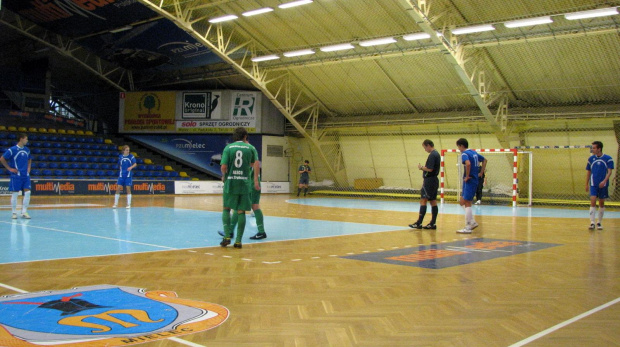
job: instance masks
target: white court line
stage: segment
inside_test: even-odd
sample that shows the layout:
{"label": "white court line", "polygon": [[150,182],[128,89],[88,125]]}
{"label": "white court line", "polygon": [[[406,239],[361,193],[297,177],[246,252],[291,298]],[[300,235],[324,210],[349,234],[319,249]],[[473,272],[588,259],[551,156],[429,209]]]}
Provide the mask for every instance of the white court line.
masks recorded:
{"label": "white court line", "polygon": [[[194,347],[205,347],[205,346],[188,341],[175,337],[169,337],[171,338],[167,338],[167,339],[186,345]],[[1,283],[0,282],[0,286],[23,294],[30,292],[17,288]]]}
{"label": "white court line", "polygon": [[619,302],[620,302],[620,297],[607,303],[588,311],[573,318],[558,324],[554,326],[536,334],[528,338],[509,346],[510,347],[519,347],[538,339],[546,335],[566,326],[575,322],[592,314],[602,310]]}
{"label": "white court line", "polygon": [[[46,208],[53,207],[51,208],[64,207],[98,207],[105,206],[107,205],[97,204],[91,204],[87,203],[85,204],[31,204],[30,203],[29,208]],[[0,205],[0,209],[11,209],[13,205]],[[20,211],[21,209],[22,205],[17,205]]]}
{"label": "white court line", "polygon": [[[65,233],[78,235],[109,240],[118,241],[135,244],[142,245],[173,250],[176,250],[177,248],[165,246],[158,245],[126,240],[101,236],[94,235],[83,233],[75,232],[64,230],[52,228],[38,226],[34,226],[29,224],[27,228],[35,228],[52,231]],[[0,221],[0,223],[9,224],[13,224],[10,222]]]}

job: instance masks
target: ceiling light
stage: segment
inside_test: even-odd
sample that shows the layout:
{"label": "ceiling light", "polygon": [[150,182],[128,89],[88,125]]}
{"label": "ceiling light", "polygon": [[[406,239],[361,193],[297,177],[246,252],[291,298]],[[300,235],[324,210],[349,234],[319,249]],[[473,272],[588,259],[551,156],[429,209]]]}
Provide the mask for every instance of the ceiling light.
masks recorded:
{"label": "ceiling light", "polygon": [[264,55],[266,56],[261,56],[252,58],[251,61],[254,62],[259,62],[271,60],[275,60],[280,58],[279,56],[275,55]]}
{"label": "ceiling light", "polygon": [[298,6],[312,3],[314,1],[312,0],[297,0],[299,1],[294,1],[282,4],[278,6],[280,9],[284,9]]}
{"label": "ceiling light", "polygon": [[514,28],[528,26],[532,26],[536,25],[553,23],[553,21],[550,16],[545,16],[543,17],[532,18],[505,22],[504,25],[505,27],[510,28]]}
{"label": "ceiling light", "polygon": [[618,10],[615,6],[610,8],[604,8],[586,11],[577,12],[565,14],[564,17],[568,20],[573,20],[591,18],[605,16],[614,15],[618,15]]}
{"label": "ceiling light", "polygon": [[116,33],[128,30],[131,30],[133,27],[131,25],[127,25],[125,26],[113,29],[108,32],[112,33]]}
{"label": "ceiling light", "polygon": [[340,44],[322,47],[319,49],[323,52],[330,52],[344,50],[353,49],[354,47],[353,45],[349,43],[344,43],[346,44]]}
{"label": "ceiling light", "polygon": [[239,18],[235,15],[227,15],[223,16],[214,18],[207,20],[211,23],[217,23],[232,20]]}
{"label": "ceiling light", "polygon": [[359,42],[359,45],[365,47],[393,43],[398,42],[392,37],[387,37],[385,38],[375,39],[363,41]]}
{"label": "ceiling light", "polygon": [[251,16],[265,13],[273,11],[273,8],[269,7],[265,7],[265,8],[258,9],[249,11],[242,13],[242,15],[247,17]]}
{"label": "ceiling light", "polygon": [[283,53],[284,56],[287,57],[293,57],[312,54],[316,53],[313,50],[309,49],[303,49],[305,50],[292,51]]}
{"label": "ceiling light", "polygon": [[431,37],[431,35],[426,33],[418,33],[414,34],[411,34],[405,35],[404,34],[403,39],[407,41],[411,41],[418,40],[427,39]]}
{"label": "ceiling light", "polygon": [[460,28],[452,29],[451,32],[452,34],[457,35],[474,33],[495,30],[495,28],[491,25],[476,25],[478,26],[473,26]]}

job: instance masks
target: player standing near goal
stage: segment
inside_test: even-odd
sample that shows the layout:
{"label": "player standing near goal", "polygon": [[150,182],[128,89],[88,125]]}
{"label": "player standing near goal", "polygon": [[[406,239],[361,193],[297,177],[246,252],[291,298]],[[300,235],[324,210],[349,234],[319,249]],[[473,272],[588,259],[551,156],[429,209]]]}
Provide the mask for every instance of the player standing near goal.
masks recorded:
{"label": "player standing near goal", "polygon": [[259,171],[257,152],[255,148],[247,142],[248,133],[246,129],[242,127],[237,127],[233,133],[233,143],[227,145],[222,154],[221,167],[222,179],[224,183],[223,204],[223,211],[222,218],[225,235],[220,245],[224,248],[231,243],[231,221],[230,210],[237,210],[238,218],[237,233],[234,248],[242,248],[241,242],[245,228],[246,220],[245,211],[250,211],[252,205],[248,181],[253,167],[254,185],[255,190],[260,190]]}
{"label": "player standing near goal", "polygon": [[27,219],[31,218],[27,212],[29,204],[31,192],[31,185],[30,174],[32,161],[30,151],[26,146],[28,142],[28,136],[24,133],[18,134],[18,141],[16,145],[8,149],[0,158],[2,164],[10,173],[9,191],[11,192],[12,219],[17,219],[17,203],[19,191],[23,191],[23,197],[21,215],[22,218]]}
{"label": "player standing near goal", "polygon": [[[437,193],[439,185],[438,175],[440,170],[441,158],[440,154],[435,150],[433,141],[428,139],[424,140],[422,145],[426,152],[429,153],[425,166],[418,164],[418,169],[423,171],[423,184],[421,190],[421,199],[418,219],[415,223],[408,225],[412,228],[419,229],[436,229],[436,221],[438,213],[437,200]],[[422,222],[427,211],[427,202],[430,201],[432,208],[432,218],[430,223],[423,227]]]}
{"label": "player standing near goal", "polygon": [[605,199],[609,198],[608,190],[609,184],[609,179],[614,168],[613,157],[602,153],[603,147],[603,143],[595,140],[592,144],[592,154],[589,158],[586,168],[587,173],[586,182],[586,192],[590,191],[590,209],[589,213],[591,222],[589,229],[593,230],[595,226],[596,199],[599,199],[598,222],[595,227],[602,231],[602,221],[605,209],[604,207]]}
{"label": "player standing near goal", "polygon": [[309,172],[311,172],[312,171],[309,165],[309,161],[305,159],[304,165],[299,166],[298,172],[300,175],[299,184],[298,189],[297,196],[299,196],[302,188],[304,188],[304,195],[305,197],[308,191],[309,177]]}
{"label": "player standing near goal", "polygon": [[464,138],[460,138],[456,143],[457,147],[461,153],[461,159],[465,168],[464,173],[462,189],[462,195],[459,204],[465,208],[465,214],[466,224],[464,228],[456,231],[459,233],[470,234],[478,225],[474,218],[471,206],[476,193],[479,180],[479,170],[485,171],[487,163],[487,159],[473,150],[468,149],[468,141]]}

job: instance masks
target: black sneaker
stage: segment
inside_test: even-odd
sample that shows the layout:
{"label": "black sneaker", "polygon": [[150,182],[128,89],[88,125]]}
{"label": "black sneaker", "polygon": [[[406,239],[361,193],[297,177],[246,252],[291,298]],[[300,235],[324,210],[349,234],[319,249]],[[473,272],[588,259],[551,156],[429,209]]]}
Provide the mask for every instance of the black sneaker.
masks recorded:
{"label": "black sneaker", "polygon": [[432,224],[431,223],[427,224],[427,225],[422,228],[424,229],[430,229],[435,230],[437,229],[436,224]]}
{"label": "black sneaker", "polygon": [[250,237],[250,239],[255,240],[257,240],[267,238],[267,237],[266,233],[258,233],[255,235]]}
{"label": "black sneaker", "polygon": [[229,238],[224,238],[220,244],[221,247],[225,247],[231,243],[231,239]]}
{"label": "black sneaker", "polygon": [[[224,231],[218,230],[218,234],[223,237],[225,237],[225,235]],[[234,232],[232,232],[230,237],[233,238],[234,238]]]}
{"label": "black sneaker", "polygon": [[240,248],[242,248],[242,244],[240,243],[234,243],[233,247],[236,248],[242,249]]}
{"label": "black sneaker", "polygon": [[423,227],[421,223],[422,222],[416,222],[408,225],[410,226],[408,227],[415,229],[422,229]]}

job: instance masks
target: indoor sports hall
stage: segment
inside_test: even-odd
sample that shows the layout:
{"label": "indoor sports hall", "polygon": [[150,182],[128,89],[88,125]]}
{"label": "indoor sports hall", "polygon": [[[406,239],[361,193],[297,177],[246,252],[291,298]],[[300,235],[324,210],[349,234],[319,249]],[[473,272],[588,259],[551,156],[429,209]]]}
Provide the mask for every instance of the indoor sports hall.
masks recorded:
{"label": "indoor sports hall", "polygon": [[[2,0],[0,6],[0,201],[0,346],[102,347],[139,345],[164,347],[467,346],[620,346],[620,182],[617,166],[620,159],[620,43],[618,32],[620,1],[599,0],[530,2],[447,0]],[[239,247],[221,246],[223,221],[230,218],[223,209],[227,163],[241,167],[244,158],[227,155],[236,128],[244,127],[260,161],[261,201],[248,212]],[[467,148],[484,158],[471,207],[460,207],[461,196],[471,194],[463,154]],[[437,193],[424,209],[428,172],[437,177]]]}

